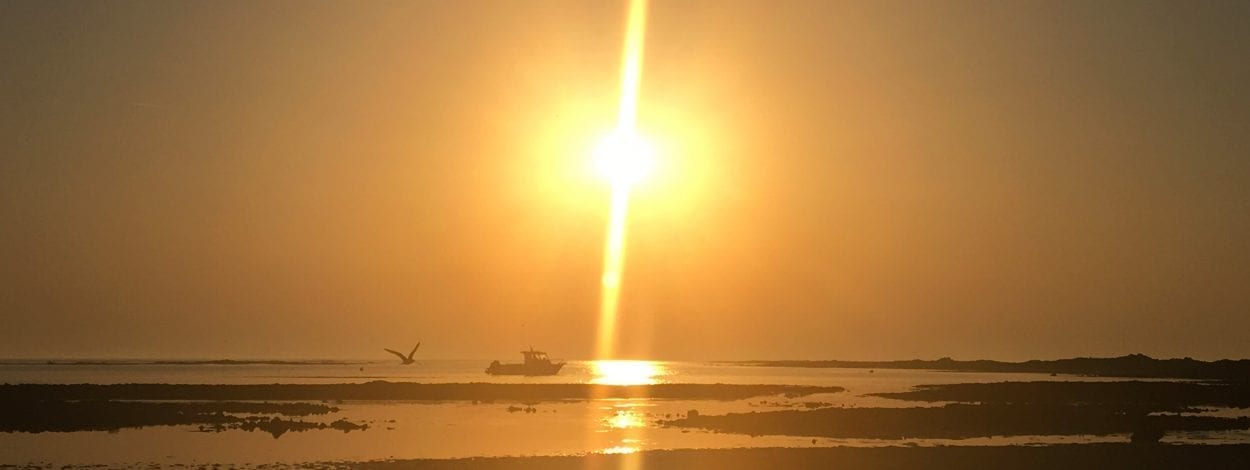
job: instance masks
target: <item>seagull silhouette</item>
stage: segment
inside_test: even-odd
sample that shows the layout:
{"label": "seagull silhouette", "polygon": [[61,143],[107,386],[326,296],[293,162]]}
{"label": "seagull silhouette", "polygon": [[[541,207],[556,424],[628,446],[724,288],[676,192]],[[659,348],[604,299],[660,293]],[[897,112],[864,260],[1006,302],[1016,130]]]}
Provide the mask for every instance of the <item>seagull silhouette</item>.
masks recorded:
{"label": "seagull silhouette", "polygon": [[397,351],[385,348],[384,350],[393,354],[397,356],[401,361],[401,365],[409,365],[414,363],[415,361],[413,357],[415,353],[419,348],[421,343],[419,341],[411,352],[407,356]]}

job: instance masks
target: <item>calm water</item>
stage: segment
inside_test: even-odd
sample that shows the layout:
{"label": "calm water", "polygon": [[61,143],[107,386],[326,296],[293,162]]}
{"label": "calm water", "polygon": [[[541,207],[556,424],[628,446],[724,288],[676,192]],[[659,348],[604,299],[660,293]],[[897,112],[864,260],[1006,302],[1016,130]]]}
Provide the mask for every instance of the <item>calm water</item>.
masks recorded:
{"label": "calm water", "polygon": [[[330,364],[307,362],[299,364],[250,364],[228,365],[200,364],[157,364],[141,362],[126,362],[83,364],[48,364],[44,361],[0,361],[0,383],[90,383],[105,384],[128,383],[235,384],[302,383],[357,383],[377,380],[430,383],[588,383],[616,378],[604,376],[617,372],[629,379],[647,383],[696,383],[830,385],[854,388],[860,393],[901,390],[918,384],[988,382],[1023,380],[1053,380],[1057,378],[1039,374],[1010,374],[884,369],[872,372],[862,369],[834,369],[755,367],[702,362],[622,361],[623,367],[616,371],[597,370],[594,361],[571,361],[554,377],[491,376],[483,373],[490,360],[432,360],[406,366],[393,362]],[[1060,380],[1116,380],[1105,378],[1062,376]],[[633,370],[630,364],[645,362],[647,370]]]}
{"label": "calm water", "polygon": [[[1030,443],[1125,441],[1127,436],[1029,436],[959,440],[903,440],[821,439],[720,434],[655,426],[657,420],[694,409],[706,414],[784,409],[808,401],[828,402],[834,406],[875,407],[928,406],[924,404],[864,396],[871,393],[906,390],[920,384],[1053,380],[1112,380],[1101,378],[1023,374],[965,373],[913,370],[770,368],[686,362],[569,363],[557,377],[490,377],[483,372],[488,360],[447,360],[404,366],[388,363],[282,365],[168,365],[133,363],[120,364],[52,365],[32,361],[0,363],[0,383],[341,383],[380,380],[435,383],[491,382],[510,383],[693,383],[837,385],[849,391],[798,398],[764,397],[730,401],[684,400],[603,400],[537,404],[533,413],[508,411],[514,403],[345,402],[337,413],[305,419],[327,422],[342,418],[371,424],[369,430],[344,433],[330,429],[286,434],[278,438],[262,432],[228,431],[217,433],[198,432],[195,426],[153,427],[107,432],[40,433],[0,433],[0,464],[86,464],[261,463],[485,456],[576,454],[594,452],[631,452],[651,449],[855,445],[994,445]],[[1208,442],[1250,442],[1250,433],[1170,435],[1169,440]]]}

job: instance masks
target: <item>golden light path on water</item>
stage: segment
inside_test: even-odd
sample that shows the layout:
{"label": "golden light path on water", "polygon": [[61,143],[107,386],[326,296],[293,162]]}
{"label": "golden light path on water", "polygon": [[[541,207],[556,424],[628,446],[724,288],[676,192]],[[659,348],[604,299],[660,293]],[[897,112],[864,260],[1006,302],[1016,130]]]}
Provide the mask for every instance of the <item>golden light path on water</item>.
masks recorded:
{"label": "golden light path on water", "polygon": [[[645,436],[648,424],[646,416],[640,409],[647,406],[636,400],[608,400],[610,404],[597,403],[591,405],[608,413],[599,423],[602,427],[593,432],[591,436],[603,436],[607,430],[619,432],[621,439],[617,442],[603,442],[601,437],[592,437],[595,441],[594,445],[601,448],[600,453],[609,454],[625,454],[629,455],[619,462],[618,469],[638,469],[641,464],[641,455],[634,455],[646,444]],[[597,360],[590,363],[592,376],[590,383],[603,386],[626,386],[649,385],[660,383],[671,373],[662,362],[641,360]]]}
{"label": "golden light path on water", "polygon": [[613,133],[606,137],[595,150],[596,167],[612,184],[611,202],[604,254],[597,347],[597,359],[608,359],[614,357],[616,344],[616,330],[625,253],[626,225],[631,187],[650,170],[652,156],[649,147],[636,131],[638,100],[642,74],[647,0],[629,0],[621,69],[620,97],[617,126]]}
{"label": "golden light path on water", "polygon": [[[616,332],[625,255],[627,219],[631,187],[649,173],[653,157],[649,145],[636,132],[638,100],[643,64],[643,51],[647,10],[647,0],[629,0],[621,67],[619,111],[616,129],[595,148],[595,166],[611,185],[611,201],[604,252],[599,321],[596,347],[595,376],[591,383],[603,386],[620,386],[653,384],[660,372],[652,361],[612,361],[616,353]],[[644,419],[631,409],[616,407],[603,423],[605,427],[625,432],[618,443],[599,442],[604,436],[601,429],[592,432],[590,437],[605,454],[624,454],[616,468],[630,470],[641,469],[641,454],[637,453],[643,445]]]}

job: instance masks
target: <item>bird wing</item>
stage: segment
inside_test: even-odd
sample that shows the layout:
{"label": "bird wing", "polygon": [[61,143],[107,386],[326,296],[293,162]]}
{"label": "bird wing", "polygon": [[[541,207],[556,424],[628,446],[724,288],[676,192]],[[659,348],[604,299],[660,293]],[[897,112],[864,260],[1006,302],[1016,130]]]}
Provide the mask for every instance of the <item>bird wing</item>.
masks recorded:
{"label": "bird wing", "polygon": [[406,359],[412,359],[412,358],[415,354],[415,353],[419,348],[421,343],[419,341],[409,354]]}
{"label": "bird wing", "polygon": [[402,360],[407,359],[403,354],[397,351],[385,348],[384,349],[384,350],[397,356]]}

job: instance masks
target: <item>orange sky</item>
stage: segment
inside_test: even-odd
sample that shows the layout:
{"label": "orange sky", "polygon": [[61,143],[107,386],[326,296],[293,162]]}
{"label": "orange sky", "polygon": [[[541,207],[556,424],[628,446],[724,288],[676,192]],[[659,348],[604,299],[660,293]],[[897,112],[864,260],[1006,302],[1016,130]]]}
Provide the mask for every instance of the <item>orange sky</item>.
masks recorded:
{"label": "orange sky", "polygon": [[[1250,64],[1250,5],[1239,2],[836,2],[656,1],[651,6],[637,127],[661,150],[659,171],[633,193],[620,323],[620,351],[625,356],[693,359],[983,357],[1008,359],[1130,353],[1208,358],[1250,356]],[[587,169],[593,142],[615,125],[624,5],[613,2],[155,2],[59,4],[4,2],[0,9],[0,357],[364,357],[422,339],[427,357],[505,357],[530,344],[571,359],[593,354],[608,187]]]}

